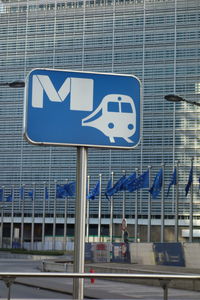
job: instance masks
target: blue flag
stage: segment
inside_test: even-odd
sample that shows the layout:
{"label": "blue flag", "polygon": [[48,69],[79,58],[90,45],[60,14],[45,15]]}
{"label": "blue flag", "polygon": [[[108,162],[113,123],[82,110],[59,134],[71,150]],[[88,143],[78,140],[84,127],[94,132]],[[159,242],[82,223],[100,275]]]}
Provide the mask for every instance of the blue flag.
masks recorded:
{"label": "blue flag", "polygon": [[107,188],[106,193],[107,197],[111,197],[112,196],[119,191],[122,191],[123,189],[123,184],[126,178],[126,177],[124,174],[114,185],[113,187],[109,188]]}
{"label": "blue flag", "polygon": [[106,199],[110,200],[109,199],[108,191],[112,188],[112,179],[108,179],[110,180],[108,181],[105,193]]}
{"label": "blue flag", "polygon": [[45,200],[48,200],[49,198],[48,189],[45,185]]}
{"label": "blue flag", "polygon": [[12,202],[13,201],[13,197],[11,193],[10,195],[7,196],[6,201],[7,202]]}
{"label": "blue flag", "polygon": [[64,185],[63,187],[65,192],[65,197],[70,196],[71,196],[71,197],[75,195],[76,189],[76,183],[75,181]]}
{"label": "blue flag", "polygon": [[156,199],[158,197],[162,187],[163,179],[163,172],[162,167],[156,175],[152,186],[149,191],[151,194],[153,199]]}
{"label": "blue flag", "polygon": [[170,189],[172,185],[176,185],[177,183],[177,173],[176,168],[174,168],[174,172],[173,173],[170,181],[168,186],[167,193],[167,197],[168,197],[170,190]]}
{"label": "blue flag", "polygon": [[124,180],[123,186],[123,190],[128,190],[128,187],[133,183],[136,178],[136,172],[133,173],[128,177]]}
{"label": "blue flag", "polygon": [[29,191],[28,194],[28,195],[31,199],[32,201],[34,198],[34,190],[33,189]]}
{"label": "blue flag", "polygon": [[185,195],[186,197],[190,189],[190,187],[193,181],[193,166],[192,164],[190,171],[187,186],[186,184],[185,191],[186,193]]}
{"label": "blue flag", "polygon": [[100,181],[97,182],[97,183],[90,193],[88,194],[87,199],[94,200],[96,196],[99,196],[100,190]]}
{"label": "blue flag", "polygon": [[3,189],[0,189],[0,202],[4,201],[3,200]]}
{"label": "blue flag", "polygon": [[19,192],[20,194],[20,199],[23,200],[24,200],[24,187],[21,187]]}
{"label": "blue flag", "polygon": [[61,199],[66,197],[66,192],[64,186],[57,184],[56,187],[56,198],[61,198]]}
{"label": "blue flag", "polygon": [[128,191],[131,192],[135,191],[136,190],[145,188],[149,188],[149,170],[146,171],[142,174],[133,180],[128,186]]}

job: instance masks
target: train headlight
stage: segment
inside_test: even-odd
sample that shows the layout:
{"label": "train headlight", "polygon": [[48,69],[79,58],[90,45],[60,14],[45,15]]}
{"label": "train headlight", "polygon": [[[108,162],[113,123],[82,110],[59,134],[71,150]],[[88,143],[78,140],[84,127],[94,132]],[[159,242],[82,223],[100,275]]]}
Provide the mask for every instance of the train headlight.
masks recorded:
{"label": "train headlight", "polygon": [[129,125],[128,123],[128,129],[131,130],[134,128],[134,125],[130,123]]}
{"label": "train headlight", "polygon": [[114,127],[114,123],[110,122],[109,124],[108,122],[108,127],[111,129],[115,128]]}

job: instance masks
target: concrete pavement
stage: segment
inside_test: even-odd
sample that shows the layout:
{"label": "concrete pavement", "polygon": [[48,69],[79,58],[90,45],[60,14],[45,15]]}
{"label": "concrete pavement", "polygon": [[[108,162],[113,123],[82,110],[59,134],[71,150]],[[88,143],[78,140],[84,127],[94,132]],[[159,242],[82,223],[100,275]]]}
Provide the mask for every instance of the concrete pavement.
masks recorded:
{"label": "concrete pavement", "polygon": [[[92,299],[146,299],[150,300],[163,299],[163,291],[161,287],[151,286],[147,287],[143,285],[126,283],[121,283],[112,281],[102,280],[95,280],[95,284],[91,284],[89,280],[85,280],[84,289],[84,297]],[[18,283],[21,282],[21,284],[31,286],[31,287],[35,286],[36,287],[63,293],[64,294],[72,294],[72,280],[64,279],[42,279],[42,280],[38,278],[31,282],[30,280],[24,279],[17,280]],[[197,300],[200,296],[199,292],[192,291],[188,291],[173,289],[169,289],[169,300],[173,299],[174,300]]]}
{"label": "concrete pavement", "polygon": [[[158,280],[138,280],[140,279],[128,280],[125,282],[119,279],[120,283],[116,281],[104,280],[95,279],[95,284],[91,283],[90,279],[86,279],[84,286],[84,294],[86,298],[97,299],[163,299],[163,291]],[[139,265],[134,264],[104,263],[85,264],[85,271],[89,273],[91,269],[97,273],[149,273],[172,274],[188,274],[200,274],[200,270],[196,269],[190,269],[182,267]],[[73,279],[45,278],[36,278],[33,280],[25,278],[21,278],[16,280],[17,283],[28,285],[68,294],[72,294]],[[169,293],[173,299],[199,299],[200,295],[200,283],[196,281],[183,281],[179,280],[171,282],[169,290]],[[185,290],[177,290],[173,287],[179,288]]]}
{"label": "concrete pavement", "polygon": [[[134,281],[134,283],[112,281],[108,280],[102,280],[96,279],[94,284],[90,283],[90,279],[86,279],[84,286],[84,294],[86,298],[99,299],[146,299],[150,300],[163,299],[163,291],[158,282],[157,283],[158,286],[147,286],[147,282],[143,282],[144,286]],[[180,274],[200,274],[200,270],[196,269],[187,269],[182,267],[154,266],[148,266],[132,264],[102,263],[93,264],[86,264],[85,269],[87,273],[92,267],[95,272],[101,273],[105,272],[122,273],[145,273]],[[26,277],[16,279],[16,283],[39,288],[63,293],[63,299],[65,294],[72,294],[73,279],[57,278],[24,278]],[[41,265],[41,261],[38,262],[24,259],[19,260],[15,259],[0,259],[0,267],[1,271],[16,272],[40,272],[39,265]],[[200,293],[191,289],[196,288],[194,283],[188,288],[185,283],[181,288],[185,287],[189,290],[179,290],[171,288],[169,290],[169,300],[173,299],[174,300],[195,300],[200,298]]]}

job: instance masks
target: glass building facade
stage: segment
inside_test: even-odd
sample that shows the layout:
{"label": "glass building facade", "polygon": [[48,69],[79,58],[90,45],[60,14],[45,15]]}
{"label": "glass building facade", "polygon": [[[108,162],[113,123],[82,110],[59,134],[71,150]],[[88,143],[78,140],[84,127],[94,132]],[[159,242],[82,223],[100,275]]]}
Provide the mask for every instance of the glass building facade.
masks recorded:
{"label": "glass building facade", "polygon": [[[142,81],[143,101],[143,129],[140,144],[133,150],[111,150],[89,149],[88,173],[91,189],[96,183],[102,173],[102,222],[109,222],[110,205],[103,194],[111,173],[114,172],[114,181],[118,180],[124,172],[129,176],[137,167],[139,175],[151,165],[151,183],[161,166],[165,165],[164,179],[165,189],[164,197],[165,219],[174,219],[176,190],[173,186],[168,197],[166,195],[167,187],[175,165],[179,160],[179,217],[183,220],[189,219],[190,195],[185,198],[185,189],[188,179],[192,158],[194,158],[193,183],[193,211],[196,227],[200,226],[198,221],[200,217],[199,184],[199,152],[200,110],[198,106],[193,106],[183,102],[174,104],[163,100],[166,94],[178,94],[189,100],[200,101],[200,4],[199,0],[95,0],[91,1],[31,0],[0,0],[0,83],[24,79],[33,68],[48,68],[104,72],[136,75]],[[4,201],[10,194],[14,187],[14,204],[6,202],[4,206],[4,218],[9,218],[13,204],[15,221],[20,223],[21,210],[20,187],[25,184],[24,209],[27,224],[32,214],[32,202],[29,193],[34,183],[35,191],[35,218],[40,224],[43,211],[42,201],[44,193],[44,181],[48,187],[49,195],[46,212],[49,224],[54,213],[55,197],[55,180],[61,184],[67,181],[75,181],[76,171],[76,149],[64,147],[48,147],[34,146],[27,143],[22,136],[23,114],[23,89],[14,89],[2,86],[0,90],[0,185],[4,187]],[[122,215],[122,198],[125,197],[126,207],[125,213],[128,223],[134,222],[136,193],[119,193],[114,196],[114,222],[120,222]],[[149,193],[147,189],[138,191],[138,216],[141,222],[147,223],[149,198]],[[153,201],[151,213],[152,219],[159,220],[161,215],[161,195]],[[90,214],[93,224],[97,224],[98,206],[98,198],[90,203]],[[56,199],[56,217],[62,221],[63,215],[64,200]],[[74,197],[68,199],[68,214],[69,222],[74,223]]]}

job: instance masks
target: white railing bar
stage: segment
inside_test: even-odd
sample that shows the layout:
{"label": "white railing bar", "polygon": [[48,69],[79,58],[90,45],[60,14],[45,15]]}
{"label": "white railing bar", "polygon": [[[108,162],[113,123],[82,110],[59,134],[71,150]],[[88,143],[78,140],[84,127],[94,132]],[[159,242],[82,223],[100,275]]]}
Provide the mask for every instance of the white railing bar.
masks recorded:
{"label": "white railing bar", "polygon": [[122,278],[153,279],[174,280],[172,279],[193,280],[200,280],[200,275],[180,275],[160,274],[162,273],[154,274],[132,273],[128,274],[120,273],[89,273],[59,273],[49,272],[47,273],[43,272],[39,273],[19,272],[0,272],[0,279],[3,279],[3,277],[53,277],[74,278]]}

